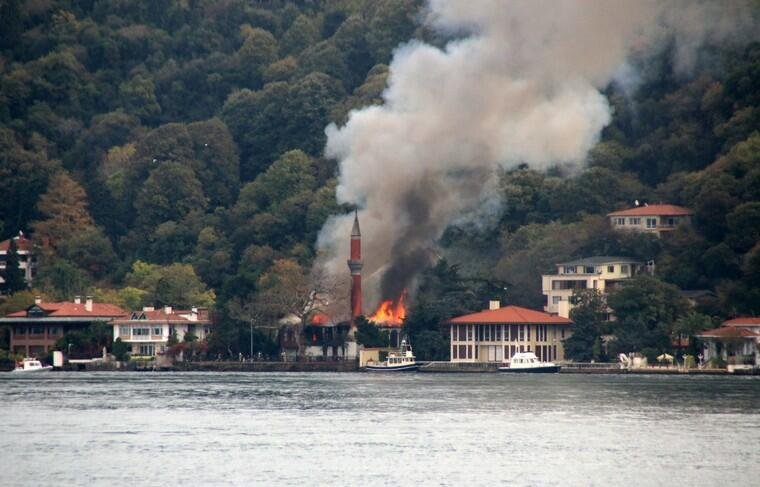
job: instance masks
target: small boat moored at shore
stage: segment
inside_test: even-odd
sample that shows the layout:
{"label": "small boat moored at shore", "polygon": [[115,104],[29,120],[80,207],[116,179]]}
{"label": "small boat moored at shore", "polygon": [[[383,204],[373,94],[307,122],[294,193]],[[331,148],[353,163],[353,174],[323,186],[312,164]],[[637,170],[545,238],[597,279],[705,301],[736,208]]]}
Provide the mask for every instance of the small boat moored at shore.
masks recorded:
{"label": "small boat moored at shore", "polygon": [[412,351],[411,345],[406,342],[406,340],[402,340],[401,345],[398,352],[390,352],[384,362],[368,362],[366,365],[366,370],[376,372],[392,372],[415,371],[419,368],[419,364],[417,363]]}
{"label": "small boat moored at shore", "polygon": [[38,360],[34,358],[24,358],[22,363],[17,365],[17,366],[12,372],[18,373],[45,372],[52,370],[53,366],[45,366]]}
{"label": "small boat moored at shore", "polygon": [[560,366],[551,362],[541,362],[533,352],[522,352],[515,354],[509,362],[505,362],[497,368],[500,372],[523,373],[556,373],[560,371]]}

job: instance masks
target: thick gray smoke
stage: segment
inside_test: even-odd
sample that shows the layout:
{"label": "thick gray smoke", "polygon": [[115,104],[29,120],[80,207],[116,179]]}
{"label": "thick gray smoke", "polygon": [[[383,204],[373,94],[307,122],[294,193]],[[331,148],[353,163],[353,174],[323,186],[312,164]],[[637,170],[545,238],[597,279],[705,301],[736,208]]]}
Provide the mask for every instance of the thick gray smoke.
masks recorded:
{"label": "thick gray smoke", "polygon": [[[686,71],[694,64],[694,52],[704,39],[714,40],[730,33],[743,32],[738,23],[743,4],[720,2],[712,4],[633,1],[578,1],[430,0],[426,22],[452,39],[443,49],[413,40],[395,50],[383,106],[370,106],[351,113],[345,127],[327,126],[326,156],[340,160],[339,202],[358,204],[362,230],[366,304],[375,304],[379,298],[395,298],[431,260],[427,249],[453,221],[478,220],[494,208],[494,176],[497,170],[524,163],[538,169],[560,164],[580,166],[611,119],[610,106],[600,90],[622,73],[631,72],[625,60],[634,52],[645,52],[667,40],[675,42],[676,65]],[[332,274],[345,275],[352,214],[330,219],[321,232],[318,244],[323,256],[319,263]]]}

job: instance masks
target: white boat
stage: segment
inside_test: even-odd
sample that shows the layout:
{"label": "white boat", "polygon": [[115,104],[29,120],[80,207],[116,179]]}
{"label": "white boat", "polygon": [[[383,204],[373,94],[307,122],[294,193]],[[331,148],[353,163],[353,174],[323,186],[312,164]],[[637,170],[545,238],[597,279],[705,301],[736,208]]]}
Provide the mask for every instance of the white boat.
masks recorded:
{"label": "white boat", "polygon": [[12,372],[19,373],[44,372],[52,370],[53,366],[45,366],[38,360],[34,358],[24,358],[22,363],[17,366]]}
{"label": "white boat", "polygon": [[390,352],[384,362],[373,362],[371,361],[366,364],[366,370],[377,372],[392,372],[415,371],[419,368],[419,364],[417,363],[412,351],[411,345],[406,342],[406,340],[402,340],[401,345],[398,352]]}
{"label": "white boat", "polygon": [[521,352],[514,355],[510,361],[504,362],[497,368],[500,372],[523,373],[556,373],[560,371],[560,366],[551,362],[541,362],[533,352]]}

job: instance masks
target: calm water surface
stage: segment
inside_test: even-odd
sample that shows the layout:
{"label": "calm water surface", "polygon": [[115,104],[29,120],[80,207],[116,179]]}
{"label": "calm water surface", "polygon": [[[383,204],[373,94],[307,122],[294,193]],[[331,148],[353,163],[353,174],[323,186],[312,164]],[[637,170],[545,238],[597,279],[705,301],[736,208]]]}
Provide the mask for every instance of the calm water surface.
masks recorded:
{"label": "calm water surface", "polygon": [[51,373],[20,377],[0,373],[0,485],[348,485],[372,486],[383,485],[760,485],[760,378],[679,376],[597,376],[555,375],[539,376],[410,374],[401,376],[362,374]]}

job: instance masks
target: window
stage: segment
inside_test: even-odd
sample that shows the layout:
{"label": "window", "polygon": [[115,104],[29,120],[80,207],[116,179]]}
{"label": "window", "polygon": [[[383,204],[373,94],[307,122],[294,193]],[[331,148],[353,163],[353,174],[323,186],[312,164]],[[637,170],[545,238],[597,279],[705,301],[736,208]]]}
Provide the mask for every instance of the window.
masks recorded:
{"label": "window", "polygon": [[462,359],[466,359],[467,357],[467,346],[465,345],[459,345],[459,358]]}
{"label": "window", "polygon": [[594,267],[592,266],[585,266],[585,273],[588,274],[593,274],[595,271]]}
{"label": "window", "polygon": [[150,334],[150,328],[139,328],[135,327],[137,328],[133,328],[132,333],[135,336],[149,336]]}
{"label": "window", "polygon": [[153,330],[153,335],[162,335],[162,328],[160,327],[154,327]]}
{"label": "window", "polygon": [[617,217],[619,218],[615,218],[615,224],[620,226],[624,226],[625,224],[625,218],[621,217]]}
{"label": "window", "polygon": [[474,325],[467,325],[467,340],[469,341],[473,340],[473,331]]}
{"label": "window", "polygon": [[452,357],[453,359],[457,359],[458,357],[458,347],[456,346],[452,346]]}
{"label": "window", "polygon": [[22,326],[16,326],[18,327],[14,327],[14,334],[17,335],[25,335],[27,330],[26,331],[26,327]]}
{"label": "window", "polygon": [[120,326],[119,329],[119,336],[122,337],[129,337],[130,335],[130,327],[128,326]]}
{"label": "window", "polygon": [[150,355],[150,356],[154,355],[154,345],[152,344],[141,344],[139,347],[139,354],[142,355]]}
{"label": "window", "polygon": [[629,266],[630,265],[624,264],[622,265],[621,266],[621,273],[626,275],[629,274]]}
{"label": "window", "polygon": [[564,339],[565,337],[565,329],[563,328],[561,328],[561,338]]}
{"label": "window", "polygon": [[629,224],[632,225],[640,225],[641,221],[641,218],[639,217],[633,217],[629,218]]}
{"label": "window", "polygon": [[503,325],[497,325],[496,330],[496,341],[501,341],[502,339],[502,333]]}
{"label": "window", "polygon": [[34,335],[44,335],[45,331],[45,327],[43,326],[32,326],[31,329],[31,334]]}
{"label": "window", "polygon": [[565,266],[564,269],[564,273],[567,274],[572,274],[576,272],[575,266]]}
{"label": "window", "polygon": [[678,219],[674,217],[668,217],[666,221],[668,226],[675,226],[678,221]]}
{"label": "window", "polygon": [[519,329],[518,330],[518,341],[523,341],[524,339],[524,325],[518,325]]}
{"label": "window", "polygon": [[56,326],[50,326],[48,329],[48,331],[49,335],[54,336],[56,336],[60,334],[60,328]]}
{"label": "window", "polygon": [[204,336],[210,334],[210,326],[207,325],[203,327]]}
{"label": "window", "polygon": [[646,218],[646,228],[656,228],[657,226],[657,219],[655,218]]}
{"label": "window", "polygon": [[614,265],[608,265],[607,268],[607,272],[610,273],[614,273]]}

